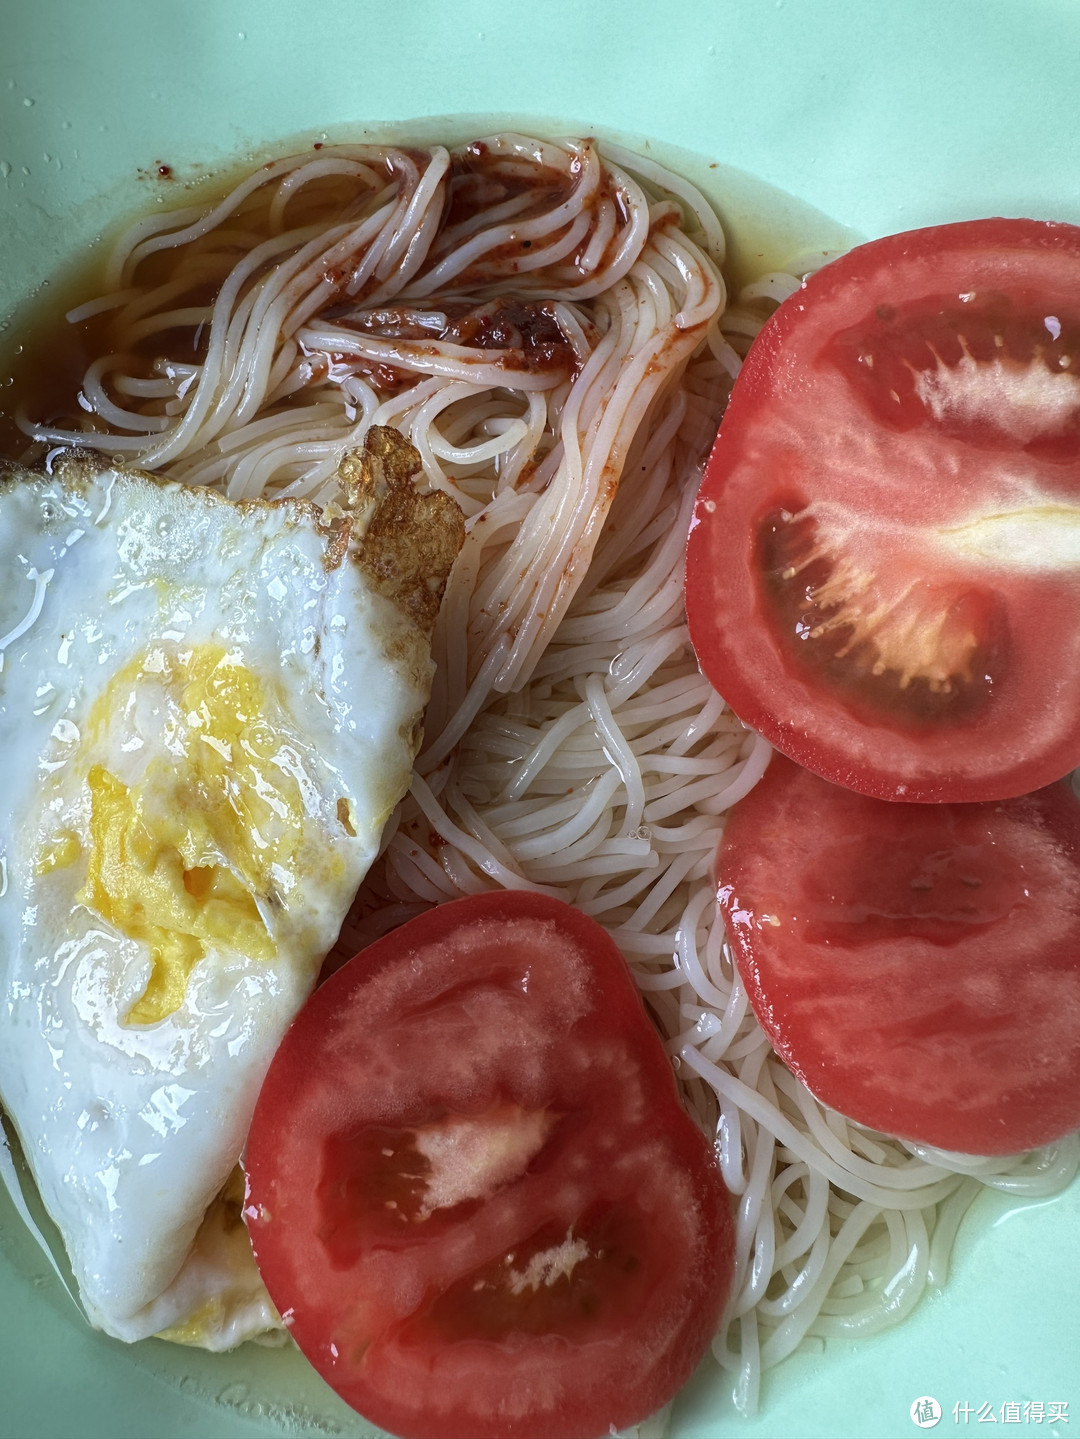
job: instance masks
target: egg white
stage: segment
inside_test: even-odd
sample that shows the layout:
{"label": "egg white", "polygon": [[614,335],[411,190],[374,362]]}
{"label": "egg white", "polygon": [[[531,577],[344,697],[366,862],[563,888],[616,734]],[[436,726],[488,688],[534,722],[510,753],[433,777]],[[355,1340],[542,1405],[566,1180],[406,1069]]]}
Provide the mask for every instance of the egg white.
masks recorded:
{"label": "egg white", "polygon": [[[45,1205],[61,1231],[86,1312],[95,1325],[127,1341],[175,1327],[179,1336],[222,1348],[277,1322],[227,1204],[212,1206],[237,1162],[263,1075],[283,1033],[308,994],[377,846],[384,822],[407,786],[430,681],[430,664],[406,616],[369,582],[309,505],[288,502],[235,505],[215,495],[68,456],[47,475],[10,473],[0,482],[0,1100],[17,1128]],[[196,940],[168,929],[153,905],[182,867],[185,880],[168,902],[214,921]],[[178,945],[196,960],[155,999],[160,956]],[[229,827],[234,815],[262,817],[238,840]],[[198,893],[207,875],[224,891],[221,904]],[[144,851],[165,857],[148,878],[139,871]]]}

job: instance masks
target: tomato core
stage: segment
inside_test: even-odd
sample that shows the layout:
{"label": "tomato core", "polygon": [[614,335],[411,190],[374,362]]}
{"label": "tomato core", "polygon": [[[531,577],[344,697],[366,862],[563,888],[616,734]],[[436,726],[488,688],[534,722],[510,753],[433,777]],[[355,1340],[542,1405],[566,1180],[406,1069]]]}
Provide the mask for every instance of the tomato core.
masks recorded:
{"label": "tomato core", "polygon": [[878,306],[855,325],[841,331],[823,352],[823,360],[836,366],[879,422],[906,432],[922,425],[981,449],[1025,451],[1059,463],[1080,458],[1080,314],[1067,305],[1020,286],[1011,294],[995,289],[929,295],[896,307]]}
{"label": "tomato core", "polygon": [[917,557],[904,552],[891,556],[864,551],[851,563],[809,511],[784,508],[771,510],[759,523],[756,559],[776,633],[796,666],[828,688],[868,722],[901,715],[912,727],[938,725],[972,718],[987,702],[993,690],[992,676],[1001,644],[995,633],[1000,626],[991,594],[922,578]]}

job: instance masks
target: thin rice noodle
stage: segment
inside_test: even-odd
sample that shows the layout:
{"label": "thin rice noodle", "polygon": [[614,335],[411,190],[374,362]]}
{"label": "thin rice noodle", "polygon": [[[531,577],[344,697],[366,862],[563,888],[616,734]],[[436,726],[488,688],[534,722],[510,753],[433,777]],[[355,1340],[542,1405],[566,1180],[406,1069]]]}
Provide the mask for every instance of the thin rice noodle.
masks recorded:
{"label": "thin rice noodle", "polygon": [[336,960],[439,901],[497,886],[558,894],[604,924],[621,947],[664,1035],[691,1111],[712,1137],[737,1209],[737,1273],[730,1311],[713,1347],[741,1411],[756,1408],[762,1370],[829,1337],[868,1334],[903,1319],[927,1287],[944,1283],[952,1241],[964,1212],[984,1187],[1038,1197],[1065,1186],[1078,1169],[1077,1139],[1010,1161],[943,1155],[867,1131],[820,1106],[774,1056],[749,1007],[716,914],[711,867],[726,812],[762,776],[770,749],[736,719],[697,671],[682,612],[682,551],[701,465],[741,358],[771,308],[800,285],[799,275],[769,273],[726,305],[723,232],[707,201],[683,179],[622,150],[505,134],[457,150],[331,145],[260,169],[216,206],[143,220],[120,243],[108,269],[111,293],[72,312],[75,320],[108,311],[116,346],[91,364],[82,393],[94,413],[22,424],[41,444],[82,443],[237,498],[304,496],[329,504],[341,455],[374,424],[397,425],[420,451],[424,484],[455,496],[468,519],[465,546],[448,588],[433,647],[438,671],[413,787],[388,829],[383,853],[341,935]]}

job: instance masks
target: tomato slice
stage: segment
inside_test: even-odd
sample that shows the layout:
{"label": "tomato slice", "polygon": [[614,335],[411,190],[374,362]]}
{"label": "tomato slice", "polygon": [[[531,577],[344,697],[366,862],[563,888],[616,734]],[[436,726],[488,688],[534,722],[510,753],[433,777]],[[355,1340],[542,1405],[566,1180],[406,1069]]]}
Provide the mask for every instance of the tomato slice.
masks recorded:
{"label": "tomato slice", "polygon": [[970,805],[899,805],[878,801],[824,781],[775,755],[763,780],[734,810],[717,855],[719,897],[738,965],[759,1021],[785,1063],[822,1102],[862,1124],[907,1139],[966,1153],[1008,1155],[1051,1142],[1080,1127],[1080,806],[1070,785],[1061,781],[1030,796]]}
{"label": "tomato slice", "polygon": [[372,944],[318,989],[286,1035],[261,1091],[246,1150],[248,1224],[261,1275],[302,1351],[337,1392],[367,1418],[399,1435],[469,1439],[588,1438],[640,1421],[672,1397],[701,1357],[719,1321],[734,1269],[730,1206],[710,1145],[680,1106],[672,1068],[622,958],[603,928],[566,905],[528,893],[490,893],[442,905]]}
{"label": "tomato slice", "polygon": [[1059,778],[1080,762],[1080,229],[1069,225],[997,218],[910,232],[862,245],[816,274],[776,312],[754,344],[732,394],[697,500],[688,546],[686,598],[691,634],[703,671],[741,717],[792,758],[824,777],[883,799],[967,802],[1020,795]]}

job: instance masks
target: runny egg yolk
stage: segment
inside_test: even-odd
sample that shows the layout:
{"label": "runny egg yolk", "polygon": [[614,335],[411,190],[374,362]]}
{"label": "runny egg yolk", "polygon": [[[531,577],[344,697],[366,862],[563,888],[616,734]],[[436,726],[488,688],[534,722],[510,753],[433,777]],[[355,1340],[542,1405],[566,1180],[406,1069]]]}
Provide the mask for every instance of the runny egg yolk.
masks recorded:
{"label": "runny egg yolk", "polygon": [[[191,971],[211,948],[239,952],[260,960],[274,959],[278,949],[266,922],[276,911],[287,910],[298,879],[298,855],[304,839],[306,771],[296,747],[278,721],[279,706],[268,702],[264,684],[234,655],[215,645],[202,645],[171,654],[157,648],[144,653],[116,674],[91,711],[87,743],[95,760],[86,771],[90,796],[86,884],[77,897],[120,933],[149,947],[152,967],[146,990],[126,1014],[126,1023],[149,1024],[161,1020],[181,1006]],[[135,783],[124,783],[100,757],[108,757],[110,725],[118,715],[133,716],[148,700],[160,727],[160,740],[130,739],[122,749],[140,751],[148,742],[155,751]],[[64,830],[43,847],[38,860],[39,873],[75,861],[79,848]]]}

